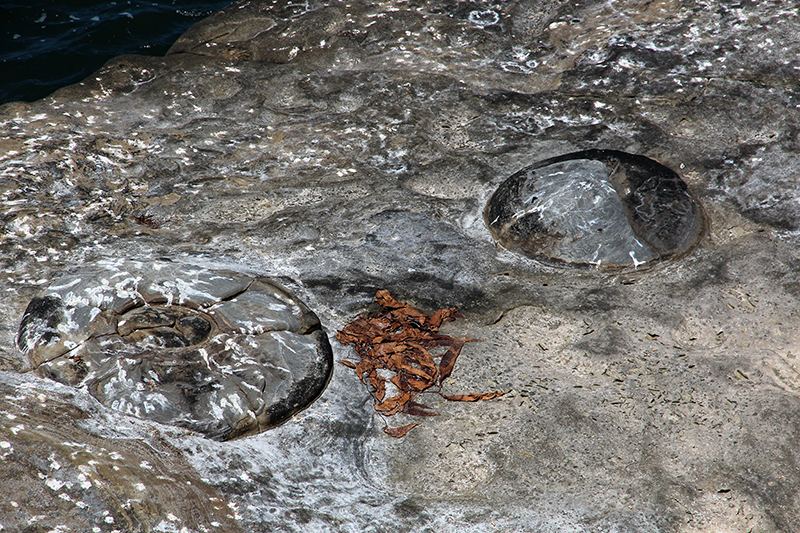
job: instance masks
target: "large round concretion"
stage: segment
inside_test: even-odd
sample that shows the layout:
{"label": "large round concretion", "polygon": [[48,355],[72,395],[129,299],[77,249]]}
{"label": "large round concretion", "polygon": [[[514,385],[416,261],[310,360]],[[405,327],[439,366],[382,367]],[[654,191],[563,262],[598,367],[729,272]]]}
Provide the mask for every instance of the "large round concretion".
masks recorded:
{"label": "large round concretion", "polygon": [[613,150],[588,150],[547,159],[517,172],[500,185],[490,199],[484,211],[485,219],[494,238],[503,247],[545,262],[613,268],[640,267],[687,252],[696,244],[704,228],[702,209],[689,192],[686,185],[674,171],[646,157]]}
{"label": "large round concretion", "polygon": [[72,386],[86,387],[94,397],[107,406],[130,415],[187,428],[221,441],[274,427],[314,401],[323,391],[332,373],[332,350],[316,316],[285,288],[268,279],[225,270],[216,270],[170,261],[105,260],[61,277],[27,306],[16,340],[39,374]]}

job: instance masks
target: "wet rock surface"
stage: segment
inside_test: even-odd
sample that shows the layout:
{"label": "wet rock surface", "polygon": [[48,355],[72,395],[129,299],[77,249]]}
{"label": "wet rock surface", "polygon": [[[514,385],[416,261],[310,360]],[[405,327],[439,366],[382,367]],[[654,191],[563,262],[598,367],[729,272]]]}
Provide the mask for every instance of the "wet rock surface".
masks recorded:
{"label": "wet rock surface", "polygon": [[[38,102],[0,107],[0,221],[2,225],[0,339],[3,480],[22,470],[13,507],[42,529],[102,530],[138,530],[230,530],[228,519],[246,531],[482,531],[493,527],[514,531],[797,531],[800,508],[797,466],[800,331],[797,315],[800,281],[796,171],[799,165],[798,22],[791,9],[775,3],[716,5],[694,2],[484,3],[348,3],[285,5],[251,1],[233,5],[189,31],[165,58],[120,57],[85,81]],[[367,308],[378,288],[425,311],[454,306],[467,316],[442,333],[485,340],[464,347],[447,391],[510,390],[492,402],[438,411],[436,398],[421,400],[442,414],[398,441],[386,437],[355,377],[337,371],[319,400],[278,428],[223,443],[109,408],[85,388],[41,378],[14,343],[26,306],[65,272],[120,257],[164,258],[275,279],[313,309],[329,336]],[[585,150],[615,150],[648,158],[675,172],[705,213],[707,227],[696,243],[647,269],[564,269],[497,246],[483,215],[487,203],[502,183],[535,163]],[[190,343],[204,336],[203,322],[177,326],[194,307],[152,305],[153,313],[127,315],[130,325],[156,324],[169,342]],[[221,505],[195,518],[193,507],[214,497]],[[96,484],[85,466],[109,474]],[[333,341],[335,361],[351,353]],[[87,463],[68,459],[84,448]],[[48,442],[38,436],[62,431]]]}
{"label": "wet rock surface", "polygon": [[22,318],[17,343],[40,375],[67,384],[86,388],[101,403],[126,414],[184,427],[223,441],[277,426],[320,396],[330,378],[333,363],[330,345],[314,313],[284,288],[266,279],[161,260],[149,261],[104,260],[62,277],[30,302]]}
{"label": "wet rock surface", "polygon": [[701,208],[692,197],[685,184],[675,172],[645,157],[608,150],[591,150],[552,158],[535,164],[515,174],[503,183],[491,197],[485,209],[485,219],[494,237],[504,246],[534,258],[601,268],[648,266],[656,261],[685,252],[698,241],[704,226]]}
{"label": "wet rock surface", "polygon": [[90,398],[71,387],[46,385],[38,377],[7,374],[0,386],[0,405],[4,418],[0,428],[0,456],[4,463],[3,486],[6,496],[0,504],[3,527],[9,531],[63,530],[90,531],[95,527],[102,531],[178,531],[183,527],[196,531],[214,527],[221,531],[242,531],[224,493],[198,477],[184,454],[164,437],[129,422],[111,410],[99,410]]}

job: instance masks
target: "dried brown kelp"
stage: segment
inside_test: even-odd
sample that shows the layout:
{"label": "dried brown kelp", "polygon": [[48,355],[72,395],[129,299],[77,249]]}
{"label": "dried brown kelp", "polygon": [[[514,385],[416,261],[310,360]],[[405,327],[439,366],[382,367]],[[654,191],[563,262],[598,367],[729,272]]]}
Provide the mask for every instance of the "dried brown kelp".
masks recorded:
{"label": "dried brown kelp", "polygon": [[[465,344],[478,340],[464,337],[457,339],[437,332],[444,322],[464,317],[454,308],[440,309],[430,316],[394,299],[387,290],[377,291],[375,301],[388,312],[372,316],[360,316],[337,333],[336,338],[344,345],[353,344],[359,357],[359,362],[341,361],[345,365],[354,369],[360,380],[367,385],[375,401],[375,410],[386,416],[402,413],[413,416],[438,416],[428,406],[414,401],[419,394],[433,387],[441,388],[444,381],[452,373],[456,360]],[[503,396],[504,392],[446,395],[438,391],[445,400],[471,402]],[[399,439],[420,423],[415,423],[395,428],[384,427],[384,432]],[[396,392],[387,398],[387,382],[393,384]]]}

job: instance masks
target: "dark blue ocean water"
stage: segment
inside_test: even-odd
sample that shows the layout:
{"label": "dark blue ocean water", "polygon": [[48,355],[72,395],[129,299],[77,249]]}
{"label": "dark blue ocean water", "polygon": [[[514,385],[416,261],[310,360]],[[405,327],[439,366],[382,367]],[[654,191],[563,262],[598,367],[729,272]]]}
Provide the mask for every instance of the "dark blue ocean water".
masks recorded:
{"label": "dark blue ocean water", "polygon": [[233,2],[233,0],[195,0],[191,1],[171,0],[120,0],[108,2],[85,0],[0,0],[0,104],[18,100],[31,101],[44,97],[59,88],[80,81],[99,68],[109,59],[122,54],[164,55],[174,41],[192,25]]}

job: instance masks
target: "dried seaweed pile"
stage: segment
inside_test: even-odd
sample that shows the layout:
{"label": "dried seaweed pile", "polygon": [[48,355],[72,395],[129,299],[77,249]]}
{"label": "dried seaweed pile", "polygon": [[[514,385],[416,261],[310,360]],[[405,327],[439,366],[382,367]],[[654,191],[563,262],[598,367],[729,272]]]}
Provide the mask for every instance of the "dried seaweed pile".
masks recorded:
{"label": "dried seaweed pile", "polygon": [[[465,344],[477,340],[464,337],[457,339],[437,332],[444,322],[464,317],[455,308],[439,309],[433,316],[429,316],[393,298],[387,290],[377,291],[375,301],[388,312],[371,317],[361,316],[340,330],[335,337],[344,345],[353,344],[360,359],[357,363],[345,360],[341,363],[355,370],[360,380],[368,386],[375,401],[375,410],[385,416],[403,413],[414,416],[438,416],[430,407],[414,401],[419,394],[436,386],[440,395],[447,400],[472,402],[502,396],[505,392],[446,395],[441,392],[442,383],[452,373],[456,360]],[[384,432],[393,437],[400,438],[420,423],[414,423],[394,428],[384,427]],[[394,389],[391,396],[387,397],[387,386]]]}

